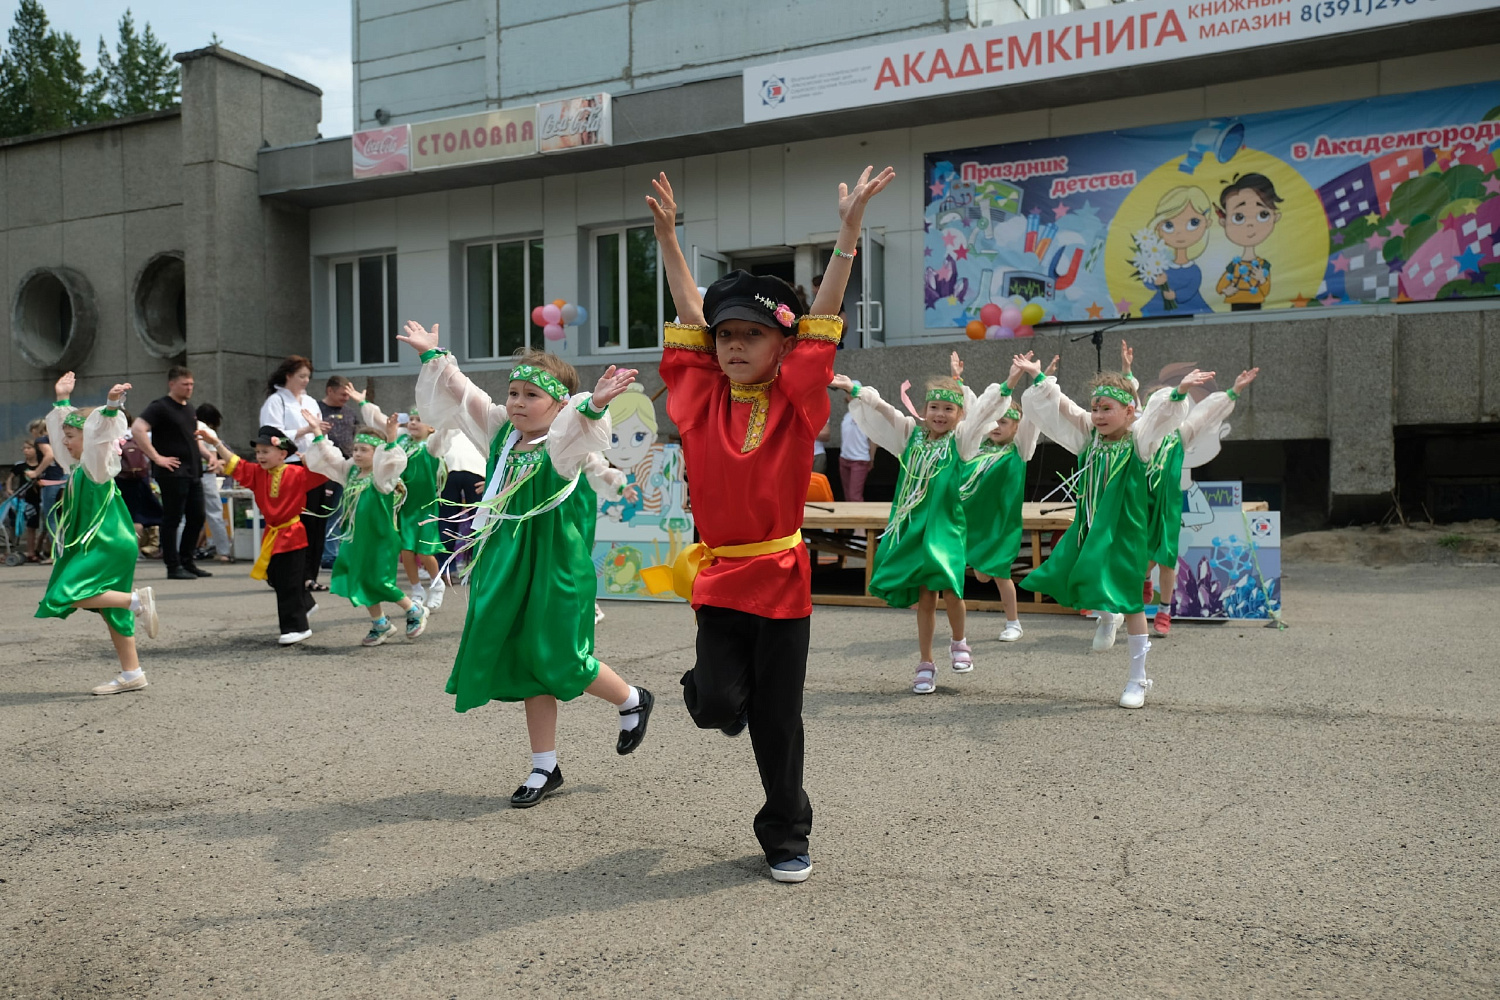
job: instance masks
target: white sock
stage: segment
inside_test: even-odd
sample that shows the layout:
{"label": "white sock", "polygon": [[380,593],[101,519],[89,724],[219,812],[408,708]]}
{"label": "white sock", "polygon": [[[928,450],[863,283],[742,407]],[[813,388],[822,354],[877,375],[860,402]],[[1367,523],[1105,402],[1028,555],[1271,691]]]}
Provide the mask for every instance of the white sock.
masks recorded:
{"label": "white sock", "polygon": [[951,645],[956,646],[963,644],[965,644],[966,640],[963,637],[953,638]]}
{"label": "white sock", "polygon": [[138,667],[130,671],[120,671],[119,679],[123,681],[132,681],[139,678],[143,675],[143,669]]}
{"label": "white sock", "polygon": [[142,609],[142,604],[139,592],[133,591],[131,594],[131,601],[129,609],[132,613],[137,614],[141,613]]}
{"label": "white sock", "polygon": [[1145,666],[1147,653],[1151,646],[1148,635],[1133,635],[1128,635],[1128,644],[1130,655],[1130,667],[1129,680],[1135,682],[1144,681],[1147,677]]}
{"label": "white sock", "polygon": [[[617,707],[623,712],[638,707],[640,703],[640,696],[639,691],[636,687],[631,686],[626,700]],[[632,714],[626,715],[622,714],[619,718],[621,730],[628,731],[633,730],[639,724],[640,714]]]}
{"label": "white sock", "polygon": [[[531,757],[534,769],[540,769],[545,771],[549,774],[557,768],[557,754],[555,750],[550,752],[532,753]],[[540,788],[545,784],[546,776],[534,772],[529,775],[524,783],[526,787],[535,788]]]}
{"label": "white sock", "polygon": [[1008,628],[1012,627],[1016,628],[1020,628],[1020,623],[1018,619],[1006,619],[1006,627]]}

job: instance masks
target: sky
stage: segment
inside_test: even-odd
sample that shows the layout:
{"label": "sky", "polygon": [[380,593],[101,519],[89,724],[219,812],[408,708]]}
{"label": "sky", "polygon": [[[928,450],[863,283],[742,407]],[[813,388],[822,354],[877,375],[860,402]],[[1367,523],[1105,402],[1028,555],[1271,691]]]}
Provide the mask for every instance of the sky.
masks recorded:
{"label": "sky", "polygon": [[[327,136],[349,134],[352,120],[351,0],[234,0],[225,3],[208,0],[41,0],[53,29],[70,33],[80,41],[84,63],[90,70],[96,65],[99,40],[102,35],[112,51],[118,36],[118,19],[129,6],[139,32],[148,21],[156,35],[175,53],[207,46],[216,31],[223,46],[312,83],[323,89],[322,135]],[[17,5],[16,0],[0,0],[0,30],[9,31]]]}

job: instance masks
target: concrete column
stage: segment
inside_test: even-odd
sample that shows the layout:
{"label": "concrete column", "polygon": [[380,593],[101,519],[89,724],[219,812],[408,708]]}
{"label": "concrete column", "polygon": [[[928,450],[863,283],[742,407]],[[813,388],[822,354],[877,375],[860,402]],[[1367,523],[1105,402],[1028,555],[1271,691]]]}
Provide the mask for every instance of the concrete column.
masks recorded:
{"label": "concrete column", "polygon": [[186,279],[188,359],[198,382],[197,395],[218,405],[225,417],[224,430],[234,442],[246,439],[256,427],[266,374],[287,353],[310,354],[310,298],[306,209],[259,199],[258,150],[317,138],[322,96],[317,87],[216,45],[175,56],[182,66],[183,241]]}
{"label": "concrete column", "polygon": [[1332,318],[1327,321],[1328,421],[1330,472],[1329,514],[1334,522],[1379,519],[1389,508],[1395,482],[1394,425],[1396,416],[1395,379],[1397,320],[1396,316]]}

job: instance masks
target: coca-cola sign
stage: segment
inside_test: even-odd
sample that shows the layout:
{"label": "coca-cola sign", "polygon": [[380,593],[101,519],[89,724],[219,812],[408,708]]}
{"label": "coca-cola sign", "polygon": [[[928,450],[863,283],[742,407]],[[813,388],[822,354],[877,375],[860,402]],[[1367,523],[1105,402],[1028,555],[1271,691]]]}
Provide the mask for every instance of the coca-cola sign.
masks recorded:
{"label": "coca-cola sign", "polygon": [[539,150],[544,153],[556,152],[612,143],[612,124],[610,94],[602,93],[589,96],[540,103],[537,107]]}
{"label": "coca-cola sign", "polygon": [[403,124],[386,128],[356,132],[352,137],[353,175],[359,178],[405,173],[411,171],[411,137],[409,124]]}

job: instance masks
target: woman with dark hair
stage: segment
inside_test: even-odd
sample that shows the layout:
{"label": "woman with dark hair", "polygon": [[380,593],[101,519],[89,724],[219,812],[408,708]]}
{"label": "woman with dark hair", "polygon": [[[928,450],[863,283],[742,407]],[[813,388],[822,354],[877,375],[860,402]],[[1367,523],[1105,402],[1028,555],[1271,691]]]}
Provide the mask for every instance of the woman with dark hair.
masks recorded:
{"label": "woman with dark hair", "polygon": [[[318,404],[306,391],[312,376],[311,360],[298,355],[291,355],[284,359],[271,374],[267,383],[267,396],[260,410],[259,423],[261,427],[274,427],[298,444],[298,450],[288,456],[287,463],[300,463],[302,452],[315,435],[326,433],[330,426],[325,420],[316,427],[309,427],[301,411],[319,412]],[[334,510],[326,483],[313,487],[306,495],[305,509],[301,517],[307,536],[304,576],[308,590],[324,591],[328,588],[317,581],[325,539],[327,518]]]}

